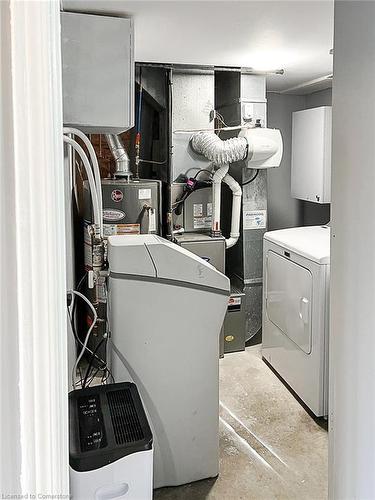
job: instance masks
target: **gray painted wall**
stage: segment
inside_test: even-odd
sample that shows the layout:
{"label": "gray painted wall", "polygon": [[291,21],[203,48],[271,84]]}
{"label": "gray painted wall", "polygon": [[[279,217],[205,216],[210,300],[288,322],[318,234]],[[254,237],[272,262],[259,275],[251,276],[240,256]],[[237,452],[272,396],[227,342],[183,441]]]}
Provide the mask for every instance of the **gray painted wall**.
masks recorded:
{"label": "gray painted wall", "polygon": [[297,200],[291,197],[290,190],[291,162],[292,120],[292,113],[299,110],[332,104],[332,89],[327,89],[307,95],[292,95],[272,93],[267,94],[268,127],[280,129],[283,137],[284,151],[282,162],[279,168],[269,170],[267,187],[268,191],[268,229],[272,230],[305,225],[317,225],[329,223],[330,217],[330,205],[326,204],[321,205]]}
{"label": "gray painted wall", "polygon": [[332,105],[332,89],[325,89],[327,90],[322,90],[305,96],[306,100],[306,109],[322,106],[328,106]]}
{"label": "gray painted wall", "polygon": [[288,95],[273,93],[267,93],[267,107],[268,117],[267,122],[269,127],[280,129],[283,137],[284,149],[282,162],[279,168],[268,170],[268,179],[267,183],[268,197],[268,229],[273,230],[298,226],[303,224],[303,206],[302,202],[291,197],[291,152],[292,130],[292,112],[299,110],[305,109],[306,103],[305,96]]}
{"label": "gray painted wall", "polygon": [[[330,204],[320,204],[309,202],[303,202],[303,222],[305,226],[314,225],[325,224],[330,221]],[[322,106],[328,106],[332,105],[332,89],[328,89],[306,95],[306,109]]]}

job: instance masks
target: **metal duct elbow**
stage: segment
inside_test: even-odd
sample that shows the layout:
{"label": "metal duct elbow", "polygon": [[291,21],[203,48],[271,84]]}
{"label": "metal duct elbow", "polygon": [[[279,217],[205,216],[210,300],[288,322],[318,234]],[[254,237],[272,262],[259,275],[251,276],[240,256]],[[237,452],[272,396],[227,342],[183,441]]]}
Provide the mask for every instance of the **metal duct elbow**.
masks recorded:
{"label": "metal duct elbow", "polygon": [[114,134],[104,134],[111,152],[115,160],[116,164],[116,168],[115,177],[125,177],[129,178],[132,174],[130,167],[130,160],[123,143],[118,135]]}
{"label": "metal duct elbow", "polygon": [[192,148],[195,152],[204,156],[215,164],[220,166],[220,165],[232,163],[246,158],[248,151],[248,143],[245,137],[232,138],[227,140],[222,140],[215,134],[211,132],[198,132],[192,136],[191,141]]}

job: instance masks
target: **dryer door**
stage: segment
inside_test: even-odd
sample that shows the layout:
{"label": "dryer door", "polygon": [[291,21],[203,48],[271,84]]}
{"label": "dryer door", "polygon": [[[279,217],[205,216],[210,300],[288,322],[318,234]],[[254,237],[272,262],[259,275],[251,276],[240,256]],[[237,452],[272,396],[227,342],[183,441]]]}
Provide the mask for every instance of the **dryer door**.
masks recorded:
{"label": "dryer door", "polygon": [[312,275],[309,270],[270,250],[267,255],[266,268],[266,310],[269,320],[273,323],[298,346],[307,354],[310,354],[311,350],[312,314]]}

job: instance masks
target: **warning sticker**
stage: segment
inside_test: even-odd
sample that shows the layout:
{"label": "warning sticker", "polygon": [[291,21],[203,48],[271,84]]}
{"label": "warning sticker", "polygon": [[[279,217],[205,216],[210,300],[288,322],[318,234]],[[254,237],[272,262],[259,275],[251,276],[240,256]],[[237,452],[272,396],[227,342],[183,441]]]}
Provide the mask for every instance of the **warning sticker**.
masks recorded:
{"label": "warning sticker", "polygon": [[113,235],[130,234],[140,234],[140,224],[105,224],[104,223],[103,228],[104,237],[108,237]]}
{"label": "warning sticker", "polygon": [[140,234],[140,224],[118,224],[117,227],[117,234]]}
{"label": "warning sticker", "polygon": [[261,229],[265,229],[267,220],[267,210],[247,210],[244,206],[243,215],[243,230]]}
{"label": "warning sticker", "polygon": [[203,215],[203,204],[199,203],[200,204],[193,204],[193,213],[194,217],[202,217]]}
{"label": "warning sticker", "polygon": [[199,218],[194,218],[193,223],[194,230],[195,229],[203,229],[205,227],[204,224],[204,219],[201,217],[197,217]]}
{"label": "warning sticker", "polygon": [[241,297],[230,297],[228,301],[228,305],[230,306],[237,305],[241,305]]}
{"label": "warning sticker", "polygon": [[138,194],[138,198],[141,199],[151,199],[151,189],[147,188],[145,189],[139,189]]}
{"label": "warning sticker", "polygon": [[211,227],[211,217],[195,217],[193,220],[193,225],[194,229],[206,229]]}
{"label": "warning sticker", "polygon": [[211,228],[212,221],[212,217],[210,216],[206,217],[204,219],[205,228]]}

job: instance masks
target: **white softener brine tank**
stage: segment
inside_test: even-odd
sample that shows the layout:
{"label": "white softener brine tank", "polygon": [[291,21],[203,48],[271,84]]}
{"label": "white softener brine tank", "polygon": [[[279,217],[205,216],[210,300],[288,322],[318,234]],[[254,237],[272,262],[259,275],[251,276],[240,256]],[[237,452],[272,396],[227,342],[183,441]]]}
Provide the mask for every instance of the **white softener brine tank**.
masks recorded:
{"label": "white softener brine tank", "polygon": [[112,369],[116,382],[130,380],[137,384],[154,435],[154,487],[180,485],[205,478],[218,476],[219,468],[218,452],[219,394],[219,337],[227,307],[230,285],[228,278],[202,259],[183,248],[155,235],[123,236],[113,236],[108,238],[110,320],[112,340]]}

